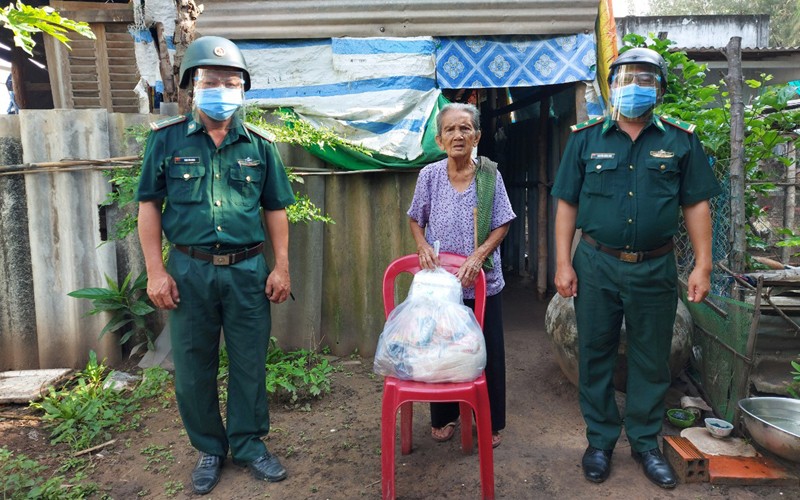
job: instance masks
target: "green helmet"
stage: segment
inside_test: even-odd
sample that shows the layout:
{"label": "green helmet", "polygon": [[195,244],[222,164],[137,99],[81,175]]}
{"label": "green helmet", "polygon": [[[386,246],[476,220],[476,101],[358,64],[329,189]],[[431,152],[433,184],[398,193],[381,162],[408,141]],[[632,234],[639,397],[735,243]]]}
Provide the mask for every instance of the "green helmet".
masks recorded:
{"label": "green helmet", "polygon": [[643,64],[653,66],[658,72],[661,78],[661,87],[662,93],[666,91],[667,84],[668,70],[667,64],[663,57],[657,52],[651,49],[645,48],[632,48],[622,53],[615,61],[611,63],[608,79],[609,84],[611,84],[617,68],[622,65],[635,64]]}
{"label": "green helmet", "polygon": [[216,36],[204,36],[196,40],[189,45],[183,57],[180,69],[180,88],[187,88],[195,68],[203,66],[213,66],[237,68],[244,73],[244,91],[249,90],[251,82],[247,64],[241,51],[231,40]]}

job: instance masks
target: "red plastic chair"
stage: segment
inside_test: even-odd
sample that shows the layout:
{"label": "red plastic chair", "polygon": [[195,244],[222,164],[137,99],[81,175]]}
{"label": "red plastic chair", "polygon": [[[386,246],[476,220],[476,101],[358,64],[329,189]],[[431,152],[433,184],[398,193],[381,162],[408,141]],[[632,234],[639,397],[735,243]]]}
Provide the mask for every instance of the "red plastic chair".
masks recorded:
{"label": "red plastic chair", "polygon": [[[472,411],[474,410],[478,433],[478,442],[482,498],[494,499],[493,453],[491,429],[491,416],[485,376],[483,372],[475,381],[462,383],[429,383],[401,380],[394,377],[385,377],[382,405],[381,437],[382,475],[382,492],[384,500],[395,499],[395,447],[396,413],[400,407],[401,451],[404,455],[411,453],[412,443],[413,402],[460,402],[462,451],[466,454],[472,453]],[[414,274],[421,270],[417,254],[412,254],[400,258],[391,263],[385,271],[383,283],[383,298],[386,318],[395,307],[395,280],[400,273],[407,272]],[[475,315],[479,325],[483,328],[486,296],[485,273],[481,270],[475,284]],[[443,252],[439,257],[441,266],[454,274],[467,258],[462,256]]]}

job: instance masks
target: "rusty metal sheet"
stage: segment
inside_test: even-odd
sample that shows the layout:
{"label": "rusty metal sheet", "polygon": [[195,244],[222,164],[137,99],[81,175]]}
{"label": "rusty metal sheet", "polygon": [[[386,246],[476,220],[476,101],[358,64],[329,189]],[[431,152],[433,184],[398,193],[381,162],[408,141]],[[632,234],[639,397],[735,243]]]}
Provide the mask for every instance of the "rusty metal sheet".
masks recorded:
{"label": "rusty metal sheet", "polygon": [[367,0],[277,0],[268,2],[205,0],[203,14],[198,18],[197,29],[201,34],[222,36],[233,39],[315,39],[346,36],[371,37],[515,35],[542,35],[588,33],[593,32],[598,6],[597,1],[578,0],[570,2],[535,0],[503,0],[491,2],[472,0],[420,0],[406,1],[388,0],[379,2]]}

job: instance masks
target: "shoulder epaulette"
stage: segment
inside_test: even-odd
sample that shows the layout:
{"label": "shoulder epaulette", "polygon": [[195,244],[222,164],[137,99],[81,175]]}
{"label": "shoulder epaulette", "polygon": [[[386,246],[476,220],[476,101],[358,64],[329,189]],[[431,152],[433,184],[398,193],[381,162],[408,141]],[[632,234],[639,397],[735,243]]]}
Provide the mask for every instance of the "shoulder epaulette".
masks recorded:
{"label": "shoulder epaulette", "polygon": [[586,121],[571,126],[571,130],[574,132],[582,130],[593,126],[603,122],[606,118],[602,117],[596,117]]}
{"label": "shoulder epaulette", "polygon": [[660,118],[663,122],[680,129],[688,133],[692,134],[696,127],[696,125],[674,118],[665,115],[661,115]]}
{"label": "shoulder epaulette", "polygon": [[187,119],[187,115],[179,115],[170,117],[154,122],[150,122],[150,128],[154,131],[156,131],[175,124],[183,122]]}
{"label": "shoulder epaulette", "polygon": [[275,142],[275,136],[270,132],[249,123],[244,123],[245,127],[251,132],[264,139],[270,142]]}

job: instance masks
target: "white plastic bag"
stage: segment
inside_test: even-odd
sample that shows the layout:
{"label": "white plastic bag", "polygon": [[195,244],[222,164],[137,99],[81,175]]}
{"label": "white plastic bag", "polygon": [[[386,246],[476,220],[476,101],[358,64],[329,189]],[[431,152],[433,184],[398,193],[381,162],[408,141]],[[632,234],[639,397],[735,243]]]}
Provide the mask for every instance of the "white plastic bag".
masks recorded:
{"label": "white plastic bag", "polygon": [[374,372],[380,375],[424,382],[462,382],[474,380],[482,373],[486,363],[486,351],[483,333],[472,310],[463,304],[461,285],[455,276],[440,267],[434,270],[423,270],[415,274],[408,297],[391,312],[380,336],[374,360]]}

